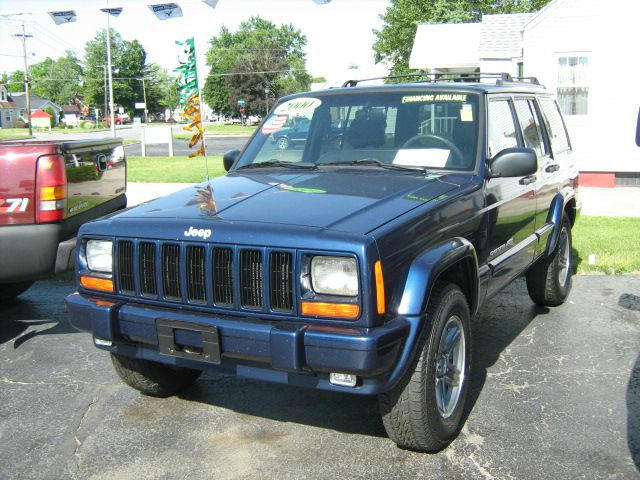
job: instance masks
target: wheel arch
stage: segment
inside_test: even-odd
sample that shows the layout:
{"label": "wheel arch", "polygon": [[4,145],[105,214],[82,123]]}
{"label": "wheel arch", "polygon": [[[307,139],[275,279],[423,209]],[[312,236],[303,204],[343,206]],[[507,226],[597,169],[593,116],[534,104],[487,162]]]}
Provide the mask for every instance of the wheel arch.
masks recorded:
{"label": "wheel arch", "polygon": [[565,214],[568,217],[571,227],[573,227],[577,218],[577,205],[575,193],[572,189],[570,192],[559,192],[553,199],[549,213],[548,222],[553,224],[553,229],[551,234],[548,239],[545,251],[545,256],[550,255],[556,248],[562,225],[562,219]]}
{"label": "wheel arch", "polygon": [[479,283],[477,257],[475,249],[469,241],[461,237],[457,237],[431,248],[417,257],[412,263],[408,273],[398,310],[398,315],[409,316],[421,315],[425,313],[434,285],[439,281],[444,281],[455,284],[460,288],[467,299],[472,317],[477,312],[479,300]]}

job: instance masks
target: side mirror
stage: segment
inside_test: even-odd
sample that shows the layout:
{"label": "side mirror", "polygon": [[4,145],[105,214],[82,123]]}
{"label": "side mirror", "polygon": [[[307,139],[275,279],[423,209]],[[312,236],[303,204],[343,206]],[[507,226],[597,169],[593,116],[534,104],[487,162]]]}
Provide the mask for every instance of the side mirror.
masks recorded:
{"label": "side mirror", "polygon": [[537,172],[538,168],[538,161],[537,156],[534,150],[529,148],[515,147],[517,148],[508,148],[503,150],[490,160],[490,178],[509,177],[523,177],[531,175]]}
{"label": "side mirror", "polygon": [[241,150],[235,149],[226,152],[223,157],[223,164],[226,171],[228,172],[238,158]]}

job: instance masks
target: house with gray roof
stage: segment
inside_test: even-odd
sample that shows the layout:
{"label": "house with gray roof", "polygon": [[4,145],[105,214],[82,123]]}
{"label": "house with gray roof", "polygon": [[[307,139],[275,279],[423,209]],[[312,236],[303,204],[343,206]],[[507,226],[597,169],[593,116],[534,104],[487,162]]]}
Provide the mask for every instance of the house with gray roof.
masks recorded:
{"label": "house with gray roof", "polygon": [[481,22],[461,24],[424,24],[418,26],[410,59],[410,67],[433,72],[490,73],[506,72],[514,76],[534,76],[551,91],[555,92],[567,126],[580,171],[580,185],[606,187],[633,185],[640,186],[640,149],[635,141],[640,125],[640,89],[635,87],[635,80],[640,77],[640,62],[633,60],[638,57],[637,36],[640,2],[636,0],[611,0],[605,4],[599,0],[553,0],[534,14],[483,15]]}
{"label": "house with gray roof", "polygon": [[[30,108],[32,113],[38,110],[46,110],[46,108],[50,108],[54,113],[54,121],[56,126],[59,122],[61,117],[62,107],[58,105],[50,100],[31,94],[30,97]],[[27,108],[26,95],[24,92],[12,92],[11,97],[18,108],[20,117],[26,118],[26,112]]]}
{"label": "house with gray roof", "polygon": [[19,111],[18,107],[15,103],[4,85],[0,83],[0,128],[14,128],[17,126],[19,118]]}

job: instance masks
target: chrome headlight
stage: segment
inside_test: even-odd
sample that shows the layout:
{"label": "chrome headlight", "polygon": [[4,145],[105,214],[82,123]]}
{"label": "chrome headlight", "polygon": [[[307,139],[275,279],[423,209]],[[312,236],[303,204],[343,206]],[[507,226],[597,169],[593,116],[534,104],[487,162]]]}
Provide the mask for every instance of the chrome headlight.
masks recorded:
{"label": "chrome headlight", "polygon": [[86,244],[86,259],[89,270],[97,272],[108,273],[112,273],[113,251],[112,241],[108,240],[89,240]]}
{"label": "chrome headlight", "polygon": [[358,296],[358,276],[355,258],[344,257],[322,256],[314,256],[311,262],[311,274],[312,288],[316,293],[329,295],[352,296]]}

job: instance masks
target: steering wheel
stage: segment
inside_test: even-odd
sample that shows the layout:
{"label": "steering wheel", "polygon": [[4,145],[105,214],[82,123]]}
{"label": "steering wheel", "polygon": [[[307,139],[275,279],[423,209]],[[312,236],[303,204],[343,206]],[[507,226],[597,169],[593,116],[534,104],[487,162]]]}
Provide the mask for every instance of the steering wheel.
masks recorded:
{"label": "steering wheel", "polygon": [[414,144],[422,142],[424,140],[435,140],[439,142],[448,148],[453,154],[456,160],[458,160],[457,164],[461,166],[466,163],[464,156],[460,149],[451,141],[443,137],[431,134],[419,134],[411,137],[402,144],[401,148],[408,148]]}

